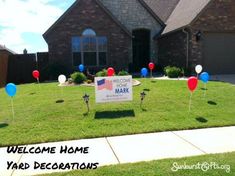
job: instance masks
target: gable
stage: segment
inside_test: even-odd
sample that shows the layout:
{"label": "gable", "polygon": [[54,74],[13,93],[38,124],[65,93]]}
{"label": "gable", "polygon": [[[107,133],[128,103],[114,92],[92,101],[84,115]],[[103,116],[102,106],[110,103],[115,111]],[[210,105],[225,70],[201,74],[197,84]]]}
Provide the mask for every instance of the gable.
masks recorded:
{"label": "gable", "polygon": [[102,3],[118,20],[123,25],[130,31],[131,31],[135,29],[147,29],[151,30],[152,34],[154,35],[160,32],[164,26],[164,24],[151,9],[147,5],[143,0],[100,0]]}
{"label": "gable", "polygon": [[[81,3],[84,3],[85,0],[76,0],[72,6],[54,23],[43,35],[44,38],[46,38],[50,33],[52,31],[61,24],[66,23],[66,20],[69,20],[70,16],[72,19],[73,15],[72,14],[80,8]],[[99,0],[90,0],[89,3],[95,3],[95,5],[98,5],[102,11],[106,14],[108,18],[118,25],[125,33],[131,37],[131,33],[111,14],[109,10],[105,8]],[[80,11],[83,11],[85,9],[80,9]],[[81,16],[87,14],[80,14]]]}
{"label": "gable", "polygon": [[163,32],[163,34],[165,34],[176,30],[186,26],[190,24],[197,16],[208,4],[211,0],[180,0],[176,7],[166,22],[166,26],[167,25]]}

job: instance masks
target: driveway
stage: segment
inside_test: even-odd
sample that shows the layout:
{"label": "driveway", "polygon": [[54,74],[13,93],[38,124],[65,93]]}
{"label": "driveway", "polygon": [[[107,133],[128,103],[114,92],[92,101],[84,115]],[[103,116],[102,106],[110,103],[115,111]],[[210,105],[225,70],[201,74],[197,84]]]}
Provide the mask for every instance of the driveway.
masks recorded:
{"label": "driveway", "polygon": [[220,81],[230,83],[235,85],[235,74],[230,74],[232,75],[213,75],[211,76],[211,80]]}

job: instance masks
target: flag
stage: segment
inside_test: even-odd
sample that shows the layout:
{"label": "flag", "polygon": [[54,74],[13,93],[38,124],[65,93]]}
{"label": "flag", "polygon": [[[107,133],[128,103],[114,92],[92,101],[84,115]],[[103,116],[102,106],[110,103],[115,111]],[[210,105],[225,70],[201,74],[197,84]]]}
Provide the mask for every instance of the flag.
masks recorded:
{"label": "flag", "polygon": [[107,79],[103,79],[99,81],[98,82],[97,80],[98,90],[104,90],[104,89],[112,91],[111,90],[113,89],[113,85],[112,81],[106,80]]}

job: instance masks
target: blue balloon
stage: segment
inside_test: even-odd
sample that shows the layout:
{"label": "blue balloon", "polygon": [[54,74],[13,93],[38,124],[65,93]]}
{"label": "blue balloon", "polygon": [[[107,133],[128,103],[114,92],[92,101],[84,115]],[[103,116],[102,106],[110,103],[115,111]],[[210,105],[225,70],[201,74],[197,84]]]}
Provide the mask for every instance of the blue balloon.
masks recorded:
{"label": "blue balloon", "polygon": [[141,76],[146,77],[148,74],[148,69],[146,68],[142,68],[141,72]]}
{"label": "blue balloon", "polygon": [[85,68],[83,64],[82,64],[80,65],[79,66],[79,71],[82,72],[86,69]]}
{"label": "blue balloon", "polygon": [[5,89],[7,94],[11,97],[15,96],[16,92],[17,92],[17,88],[15,84],[11,83],[10,83],[6,85]]}
{"label": "blue balloon", "polygon": [[200,76],[200,80],[204,83],[207,83],[209,81],[210,77],[208,73],[207,72],[203,72]]}

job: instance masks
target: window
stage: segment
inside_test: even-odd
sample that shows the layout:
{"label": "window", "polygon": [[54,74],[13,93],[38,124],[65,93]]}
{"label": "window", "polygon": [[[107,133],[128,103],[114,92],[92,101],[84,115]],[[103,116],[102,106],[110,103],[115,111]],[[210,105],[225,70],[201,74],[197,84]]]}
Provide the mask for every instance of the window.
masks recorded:
{"label": "window", "polygon": [[80,65],[82,63],[81,54],[81,42],[79,37],[73,37],[72,39],[72,43],[73,59],[73,64],[76,65]]}
{"label": "window", "polygon": [[74,66],[77,66],[81,64],[81,63],[85,65],[86,66],[106,66],[107,62],[107,37],[97,37],[95,31],[91,29],[86,29],[82,34],[82,36],[78,37],[79,36],[73,37],[72,38],[72,48],[73,62]]}

